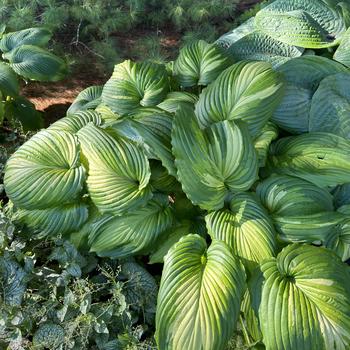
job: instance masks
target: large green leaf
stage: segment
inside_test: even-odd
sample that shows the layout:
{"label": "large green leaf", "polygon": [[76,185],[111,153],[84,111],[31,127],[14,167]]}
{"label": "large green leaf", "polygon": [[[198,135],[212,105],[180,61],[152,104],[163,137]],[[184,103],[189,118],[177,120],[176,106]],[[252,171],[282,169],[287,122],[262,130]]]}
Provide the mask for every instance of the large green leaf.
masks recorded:
{"label": "large green leaf", "polygon": [[33,45],[42,47],[46,46],[52,35],[52,34],[48,29],[44,28],[36,27],[38,28],[30,28],[19,31],[7,33],[2,36],[0,42],[0,50],[5,53],[6,53],[20,46],[25,45]]}
{"label": "large green leaf", "polygon": [[190,87],[198,85],[205,86],[214,81],[221,72],[232,64],[233,62],[221,49],[214,44],[209,44],[202,40],[201,40],[190,43],[181,49],[178,57],[174,63],[174,75],[182,87]]}
{"label": "large green leaf", "polygon": [[[350,347],[350,276],[348,268],[331,250],[305,245],[292,244],[287,247],[275,258],[270,258],[261,265],[264,280],[261,289],[261,301],[259,309],[259,319],[263,336],[263,341],[267,349],[304,350],[315,350],[324,349],[345,350]],[[260,290],[254,290],[253,294],[258,294]]]}
{"label": "large green leaf", "polygon": [[169,205],[169,201],[167,195],[157,195],[143,207],[121,216],[117,216],[107,215],[98,220],[92,225],[92,229],[89,236],[89,243],[92,251],[96,252],[98,255],[119,258],[137,254],[146,254],[152,249],[162,233],[170,227],[173,221],[173,216],[172,211]]}
{"label": "large green leaf", "polygon": [[270,167],[274,172],[299,177],[309,181],[321,187],[333,186],[349,182],[350,170],[350,141],[333,134],[322,132],[314,132],[306,134],[290,137],[286,137],[279,140],[271,146],[269,159]]}
{"label": "large green leaf", "polygon": [[73,102],[72,104],[67,111],[68,116],[69,115],[74,114],[79,111],[84,111],[90,109],[95,109],[101,102],[101,97],[103,86],[99,86],[95,85],[97,86],[91,86],[87,88],[80,92]]}
{"label": "large green leaf", "polygon": [[19,91],[19,83],[17,77],[17,76],[11,67],[7,64],[3,62],[0,62],[0,90],[5,97],[10,96],[14,97],[18,95]]}
{"label": "large green leaf", "polygon": [[62,130],[71,133],[76,133],[82,128],[88,124],[91,123],[99,127],[102,123],[101,116],[97,112],[90,110],[80,111],[59,120],[52,124],[48,129],[51,130]]}
{"label": "large green leaf", "polygon": [[347,261],[350,257],[350,205],[345,205],[337,210],[344,215],[343,219],[327,236],[323,244],[328,248],[334,250],[337,254],[343,261]]}
{"label": "large green leaf", "polygon": [[350,183],[345,183],[345,184],[337,186],[332,192],[334,199],[334,204],[337,209],[342,206],[350,204]]}
{"label": "large green leaf", "polygon": [[296,177],[285,175],[274,175],[260,183],[257,187],[256,192],[265,208],[267,208],[270,214],[274,216],[287,216],[310,215],[326,211],[333,211],[333,199],[330,193],[325,189],[319,187],[308,181]]}
{"label": "large green leaf", "polygon": [[343,64],[348,67],[350,67],[350,27],[345,34],[343,36],[340,44],[334,54],[333,59]]}
{"label": "large green leaf", "polygon": [[222,241],[214,240],[208,249],[204,239],[197,235],[187,235],[173,246],[164,259],[164,267],[158,297],[156,320],[156,340],[160,350],[175,349],[198,350],[198,349],[215,350],[224,349],[233,333],[239,315],[241,299],[245,290],[245,275],[243,267],[238,258],[232,255],[228,246]]}
{"label": "large green leaf", "polygon": [[173,153],[175,157],[175,164],[178,170],[178,178],[182,185],[183,190],[192,202],[204,209],[213,210],[222,208],[225,200],[230,191],[236,192],[249,189],[256,179],[258,166],[257,155],[248,131],[243,123],[230,121],[227,120],[213,124],[205,130],[201,130],[192,109],[182,108],[178,110],[173,123],[172,136]]}
{"label": "large green leaf", "polygon": [[175,176],[176,172],[171,147],[171,132],[173,119],[173,115],[156,107],[145,107],[139,109],[135,114],[131,115],[131,119],[127,123],[123,120],[112,125],[112,128],[123,135],[135,141],[135,140],[144,147],[149,157],[160,160],[169,173],[170,174]]}
{"label": "large green leaf", "polygon": [[266,211],[256,199],[250,193],[240,193],[233,196],[229,204],[229,209],[224,209],[210,213],[205,217],[206,221],[208,232],[213,239],[221,240],[228,244],[234,254],[242,258],[245,263],[248,267],[254,267],[256,263],[260,263],[265,259],[274,256],[276,251],[276,236],[273,224]]}
{"label": "large green leaf", "polygon": [[247,60],[253,60],[270,62],[275,67],[280,65],[292,58],[301,56],[303,52],[303,49],[283,43],[260,31],[257,30],[248,34],[232,44],[227,50],[227,54],[236,61]]}
{"label": "large green leaf", "polygon": [[13,154],[7,163],[4,181],[6,192],[11,201],[18,207],[31,210],[36,209],[45,209],[49,207],[61,205],[73,201],[78,197],[82,190],[85,179],[85,172],[84,168],[80,163],[80,159],[79,144],[77,138],[67,132],[50,130],[43,130],[36,134]]}
{"label": "large green leaf", "polygon": [[346,28],[340,9],[329,6],[321,0],[276,0],[258,12],[255,18],[255,24],[257,28],[274,38],[287,44],[308,48],[322,48],[336,45],[340,36],[342,35]]}
{"label": "large green leaf", "polygon": [[270,122],[268,122],[263,128],[260,134],[257,138],[254,139],[254,147],[256,150],[258,155],[259,163],[259,167],[264,167],[266,163],[267,157],[269,152],[269,148],[272,141],[276,139],[278,136],[278,129],[276,125]]}
{"label": "large green leaf", "polygon": [[170,113],[175,113],[177,109],[178,109],[180,105],[185,105],[190,107],[195,105],[194,104],[198,101],[198,96],[191,93],[183,91],[182,92],[178,91],[172,91],[174,92],[170,92],[166,97],[165,100],[161,102],[158,106],[160,108]]}
{"label": "large green leaf", "polygon": [[346,72],[346,68],[340,64],[324,57],[308,55],[292,59],[276,69],[280,72],[283,73],[287,81],[285,94],[281,103],[274,113],[272,119],[279,127],[292,133],[304,133],[309,131],[309,119],[312,97],[318,87],[321,80],[330,75],[342,72]]}
{"label": "large green leaf", "polygon": [[21,209],[16,213],[15,218],[29,227],[35,230],[39,230],[40,234],[49,235],[65,234],[71,232],[78,230],[88,218],[88,208],[86,204],[82,203],[73,203],[45,209],[41,209],[31,210]]}
{"label": "large green leaf", "polygon": [[67,73],[67,66],[64,60],[44,49],[33,45],[22,45],[3,55],[4,58],[9,61],[11,66],[15,72],[26,79],[42,81],[57,81],[63,79]]}
{"label": "large green leaf", "polygon": [[198,103],[196,105],[196,114],[201,127],[205,127],[217,122],[225,120],[242,120],[246,122],[253,137],[257,136],[272,115],[275,109],[278,105],[283,95],[283,81],[280,74],[273,71],[270,64],[261,62],[241,62],[232,66],[221,73],[215,82],[206,88],[200,96]]}
{"label": "large green leaf", "polygon": [[312,99],[309,122],[309,131],[323,131],[333,133],[348,139],[350,139],[350,88],[350,73],[337,73],[322,80]]}
{"label": "large green leaf", "polygon": [[165,66],[149,62],[135,63],[129,60],[127,60],[122,63],[116,65],[113,73],[111,77],[104,86],[102,93],[102,102],[108,106],[115,113],[123,115],[134,111],[141,107],[149,107],[158,105],[166,96],[169,90],[168,75]]}
{"label": "large green leaf", "polygon": [[92,124],[88,124],[77,133],[80,141],[82,150],[88,169],[87,187],[92,200],[101,213],[110,213],[114,215],[118,215],[146,204],[152,195],[149,185],[149,179],[151,174],[149,164],[145,154],[141,148],[122,138],[115,139],[105,132]]}

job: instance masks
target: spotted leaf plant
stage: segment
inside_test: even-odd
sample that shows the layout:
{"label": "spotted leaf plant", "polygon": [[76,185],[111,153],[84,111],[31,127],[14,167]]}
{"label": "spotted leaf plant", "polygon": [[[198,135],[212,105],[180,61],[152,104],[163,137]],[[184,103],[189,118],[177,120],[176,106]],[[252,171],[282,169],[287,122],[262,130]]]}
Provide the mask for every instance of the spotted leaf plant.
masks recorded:
{"label": "spotted leaf plant", "polygon": [[[347,67],[322,56],[306,56],[291,58],[276,68],[269,62],[234,59],[217,45],[199,41],[183,48],[175,62],[165,66],[153,63],[126,61],[115,66],[114,73],[104,87],[91,88],[80,95],[67,116],[31,138],[8,160],[4,180],[6,191],[15,209],[15,218],[33,230],[52,235],[63,234],[81,247],[87,247],[98,255],[119,259],[134,256],[148,257],[150,263],[164,264],[158,295],[155,336],[159,350],[218,350],[226,348],[237,327],[243,331],[247,347],[260,346],[270,350],[321,349],[347,350],[350,346],[350,275],[346,260],[350,258],[350,193],[348,184],[350,177],[350,140],[346,134],[347,94],[345,90]],[[319,10],[316,0],[304,11],[298,1],[289,1],[294,17],[280,15],[280,11],[287,11],[278,0],[257,17],[259,28],[269,24],[263,35],[271,35],[274,15],[285,21],[283,35],[272,38],[284,45],[307,45],[306,35],[292,36],[307,20],[323,33],[313,37],[311,48],[329,46],[325,33],[329,22],[322,27],[308,18]],[[336,18],[336,40],[345,26],[332,1],[319,2],[331,18]],[[289,105],[299,85],[305,86],[300,98],[312,106]],[[287,40],[287,30],[295,16],[298,26],[290,27],[292,39]],[[328,89],[341,98],[324,99]],[[331,110],[342,116],[331,121]],[[294,106],[295,120],[290,117]],[[332,84],[321,83],[328,78]]]}

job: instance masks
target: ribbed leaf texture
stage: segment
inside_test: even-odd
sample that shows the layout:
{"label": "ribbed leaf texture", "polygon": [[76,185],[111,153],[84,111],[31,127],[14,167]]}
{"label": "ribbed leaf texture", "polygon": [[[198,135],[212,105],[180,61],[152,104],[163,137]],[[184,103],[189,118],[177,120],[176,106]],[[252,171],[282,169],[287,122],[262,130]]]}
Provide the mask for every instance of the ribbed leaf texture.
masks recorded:
{"label": "ribbed leaf texture", "polygon": [[214,240],[208,249],[204,239],[197,235],[187,235],[173,246],[164,259],[164,267],[158,297],[156,321],[156,340],[160,350],[171,349],[198,349],[217,350],[224,349],[236,326],[240,308],[240,301],[245,290],[245,275],[243,267],[238,258],[232,255],[227,245],[223,241]]}
{"label": "ribbed leaf texture", "polygon": [[68,116],[69,115],[74,114],[79,111],[83,111],[91,109],[95,109],[101,102],[101,97],[103,86],[90,86],[79,93],[67,111]]}
{"label": "ribbed leaf texture", "polygon": [[[259,309],[259,319],[265,345],[267,349],[275,350],[279,349],[292,350],[298,349],[313,350],[323,349],[346,350],[350,345],[350,279],[349,270],[334,253],[326,249],[305,245],[294,244],[287,247],[275,258],[271,258],[262,264],[263,282],[261,290],[261,303]],[[257,293],[256,289],[253,293]]]}

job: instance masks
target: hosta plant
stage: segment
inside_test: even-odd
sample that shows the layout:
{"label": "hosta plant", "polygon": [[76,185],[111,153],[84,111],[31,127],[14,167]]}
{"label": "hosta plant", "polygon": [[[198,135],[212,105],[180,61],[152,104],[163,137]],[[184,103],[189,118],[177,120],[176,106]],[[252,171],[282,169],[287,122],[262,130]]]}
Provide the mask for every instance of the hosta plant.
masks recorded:
{"label": "hosta plant", "polygon": [[[261,60],[241,61],[215,44],[194,43],[182,49],[176,61],[165,66],[153,63],[126,61],[116,66],[112,76],[102,89],[94,88],[81,94],[68,115],[32,137],[8,161],[4,178],[5,188],[15,210],[14,218],[31,229],[47,235],[64,235],[82,249],[88,249],[100,256],[119,259],[140,256],[152,263],[164,264],[158,294],[155,337],[160,350],[171,349],[210,350],[225,349],[238,326],[244,332],[246,347],[260,346],[270,350],[321,349],[345,350],[350,347],[350,272],[346,262],[350,257],[350,193],[348,184],[350,177],[350,141],[347,133],[348,105],[348,67],[320,55],[312,56],[299,47],[322,48],[319,54],[330,53],[322,49],[340,43],[347,27],[346,6],[338,6],[335,1],[314,0],[310,3],[294,0],[284,2],[276,0],[246,26],[259,26],[258,34],[298,55],[290,56],[273,65],[260,56]],[[277,35],[272,29],[277,16],[283,31]],[[274,56],[273,48],[263,47],[269,58]],[[241,29],[233,35],[244,35],[246,28]],[[334,31],[334,40],[329,37],[329,31]]]}
{"label": "hosta plant", "polygon": [[15,32],[1,33],[0,38],[0,50],[2,54],[2,60],[0,60],[0,122],[2,123],[5,119],[12,124],[14,120],[19,120],[25,130],[35,130],[42,127],[42,118],[40,113],[36,110],[34,105],[27,99],[20,95],[20,79],[42,81],[50,81],[54,82],[63,78],[67,72],[67,66],[64,60],[53,54],[45,48],[52,35],[50,31],[44,28],[30,28]]}

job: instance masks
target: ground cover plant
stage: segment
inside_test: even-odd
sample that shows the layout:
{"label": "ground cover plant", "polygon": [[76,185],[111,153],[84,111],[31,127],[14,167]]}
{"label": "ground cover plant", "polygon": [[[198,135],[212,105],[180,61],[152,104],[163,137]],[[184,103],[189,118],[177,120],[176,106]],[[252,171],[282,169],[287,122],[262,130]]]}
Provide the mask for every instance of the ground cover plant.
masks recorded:
{"label": "ground cover plant", "polygon": [[52,35],[50,31],[44,28],[30,28],[19,31],[5,33],[5,25],[0,31],[0,50],[2,54],[2,59],[0,62],[0,123],[6,122],[13,127],[17,121],[20,121],[24,130],[36,130],[43,126],[42,116],[31,102],[20,94],[20,79],[27,81],[33,80],[38,81],[49,81],[54,82],[63,78],[67,73],[67,65],[65,61],[52,53],[45,48]]}
{"label": "ground cover plant", "polygon": [[166,64],[126,61],[116,65],[111,77],[103,87],[95,86],[83,91],[72,105],[66,116],[35,135],[16,151],[6,164],[4,183],[13,220],[22,224],[35,235],[50,237],[62,236],[80,251],[88,250],[102,259],[137,259],[162,269],[155,315],[155,338],[158,349],[226,349],[237,327],[244,334],[245,348],[288,349],[348,349],[350,345],[350,272],[347,262],[350,257],[350,123],[349,19],[350,9],[349,3],[332,0],[276,0],[260,10],[256,15],[212,44],[196,41],[184,47],[175,61]]}

